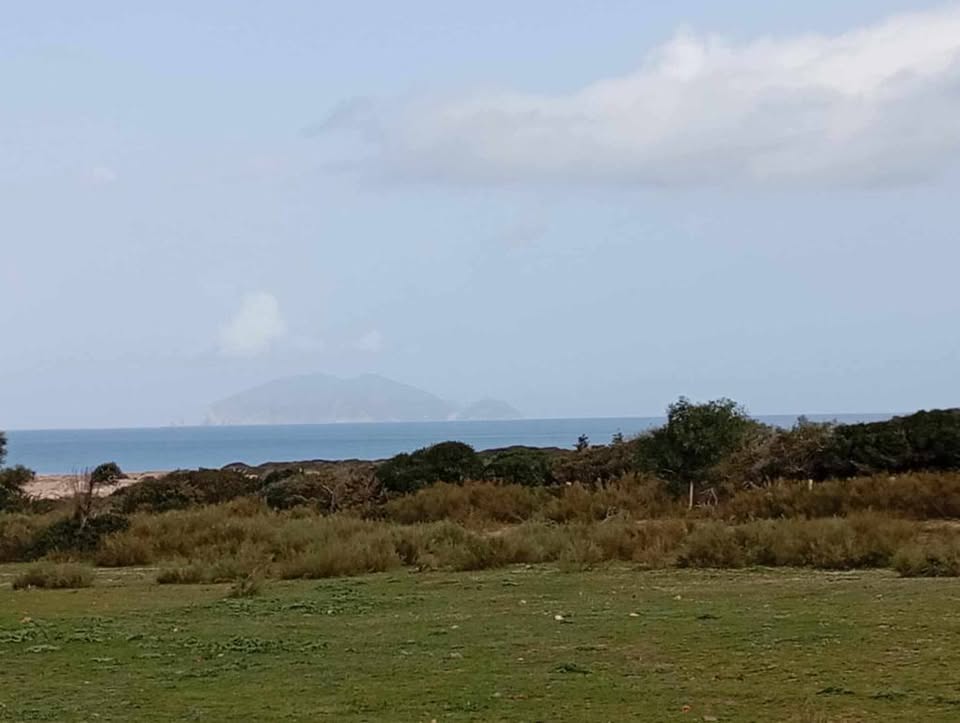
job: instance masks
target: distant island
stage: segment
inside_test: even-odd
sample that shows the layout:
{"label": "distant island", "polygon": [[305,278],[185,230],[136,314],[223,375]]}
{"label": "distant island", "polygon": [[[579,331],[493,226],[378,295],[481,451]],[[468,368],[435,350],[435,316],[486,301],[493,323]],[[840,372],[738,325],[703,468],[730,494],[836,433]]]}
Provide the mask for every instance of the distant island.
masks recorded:
{"label": "distant island", "polygon": [[343,378],[325,374],[310,374],[278,379],[238,393],[212,404],[205,418],[208,424],[229,425],[436,421],[451,420],[497,420],[522,418],[521,413],[504,401],[488,398],[466,405],[459,405],[424,390],[377,375],[367,374],[350,378]]}

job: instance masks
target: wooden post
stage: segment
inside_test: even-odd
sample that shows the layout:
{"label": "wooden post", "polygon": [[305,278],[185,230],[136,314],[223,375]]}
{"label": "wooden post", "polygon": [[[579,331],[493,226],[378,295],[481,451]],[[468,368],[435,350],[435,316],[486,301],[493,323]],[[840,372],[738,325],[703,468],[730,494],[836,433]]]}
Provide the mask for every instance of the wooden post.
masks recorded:
{"label": "wooden post", "polygon": [[689,487],[689,502],[688,509],[693,509],[694,503],[694,482],[690,480]]}

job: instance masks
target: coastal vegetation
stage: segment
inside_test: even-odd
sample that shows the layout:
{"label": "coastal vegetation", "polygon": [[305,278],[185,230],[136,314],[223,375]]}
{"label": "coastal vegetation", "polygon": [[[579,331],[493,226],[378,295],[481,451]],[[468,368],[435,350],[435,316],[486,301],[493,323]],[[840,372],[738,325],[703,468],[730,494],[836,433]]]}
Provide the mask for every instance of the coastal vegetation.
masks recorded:
{"label": "coastal vegetation", "polygon": [[0,561],[52,560],[109,566],[156,565],[161,583],[232,581],[255,573],[270,578],[329,577],[408,567],[415,570],[480,569],[523,563],[555,563],[569,567],[589,567],[613,561],[631,562],[645,568],[787,566],[839,569],[889,567],[908,575],[953,575],[960,569],[960,530],[952,522],[960,517],[960,412],[953,410],[922,412],[881,422],[847,425],[811,423],[801,418],[791,429],[769,427],[751,419],[740,405],[725,399],[698,404],[682,398],[669,407],[665,425],[629,440],[619,435],[603,446],[581,440],[574,450],[514,448],[478,452],[462,442],[446,442],[376,463],[358,461],[274,464],[256,468],[235,464],[223,469],[182,470],[142,480],[99,498],[94,491],[115,483],[124,473],[112,462],[78,477],[77,495],[60,503],[31,501],[22,493],[32,473],[19,467],[2,471],[5,514],[0,514]]}

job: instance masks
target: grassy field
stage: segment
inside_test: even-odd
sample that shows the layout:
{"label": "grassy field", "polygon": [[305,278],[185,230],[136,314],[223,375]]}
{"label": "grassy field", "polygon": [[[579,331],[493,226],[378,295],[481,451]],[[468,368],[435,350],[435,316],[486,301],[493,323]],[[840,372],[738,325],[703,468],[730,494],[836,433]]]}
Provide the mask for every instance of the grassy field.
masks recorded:
{"label": "grassy field", "polygon": [[156,586],[154,569],[99,570],[92,589],[10,591],[10,581],[24,566],[0,565],[0,720],[107,721],[193,720],[334,721],[353,720],[683,721],[960,720],[960,589],[954,579],[901,579],[886,571],[834,573],[791,570],[638,572],[621,566],[586,572],[562,572],[552,567],[518,567],[479,573],[416,573],[408,571],[325,581],[271,582],[257,598],[227,599],[228,585]]}

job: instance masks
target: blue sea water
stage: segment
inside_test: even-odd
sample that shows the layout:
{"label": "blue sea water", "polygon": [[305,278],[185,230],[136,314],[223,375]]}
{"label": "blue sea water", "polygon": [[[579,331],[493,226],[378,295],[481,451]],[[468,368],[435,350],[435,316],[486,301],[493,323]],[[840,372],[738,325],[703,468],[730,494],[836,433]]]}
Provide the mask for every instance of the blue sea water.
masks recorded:
{"label": "blue sea water", "polygon": [[[446,440],[461,440],[480,450],[515,445],[572,448],[580,434],[586,434],[593,443],[607,443],[617,431],[628,437],[662,423],[663,417],[520,420],[249,426],[212,426],[78,430],[28,430],[8,432],[8,465],[22,464],[42,474],[71,473],[112,460],[128,471],[168,470],[181,468],[219,467],[236,461],[254,465],[270,461],[365,459],[380,459]],[[814,420],[870,421],[891,416],[882,415],[808,415]],[[762,421],[785,426],[794,423],[795,415],[759,416]]]}

